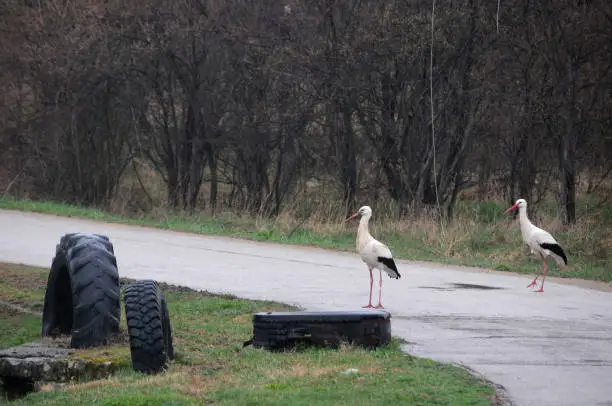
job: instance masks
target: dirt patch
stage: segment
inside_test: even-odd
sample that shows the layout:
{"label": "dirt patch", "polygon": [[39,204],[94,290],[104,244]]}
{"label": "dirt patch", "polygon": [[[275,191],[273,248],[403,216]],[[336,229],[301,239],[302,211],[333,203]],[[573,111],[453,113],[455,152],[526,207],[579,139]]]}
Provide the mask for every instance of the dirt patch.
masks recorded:
{"label": "dirt patch", "polygon": [[24,307],[20,305],[0,300],[0,315],[5,316],[12,316],[27,313],[25,314],[30,314],[36,316],[42,316],[42,313],[34,309],[28,307]]}
{"label": "dirt patch", "polygon": [[11,286],[14,289],[25,291],[44,291],[46,288],[47,280],[47,276],[40,270],[19,264],[14,264],[0,263],[0,280],[4,284]]}
{"label": "dirt patch", "polygon": [[6,318],[21,314],[20,312],[15,309],[9,307],[3,306],[0,305],[0,318]]}
{"label": "dirt patch", "polygon": [[[71,336],[69,335],[58,335],[56,336],[47,336],[41,339],[40,341],[51,346],[59,348],[70,348]],[[129,345],[129,336],[127,330],[120,330],[119,332],[113,333],[109,337],[107,346],[120,345]],[[93,351],[93,349],[88,349],[86,350],[77,350],[82,352]],[[95,347],[96,350],[101,349],[103,350],[106,347]]]}
{"label": "dirt patch", "polygon": [[43,308],[43,300],[48,276],[48,272],[42,269],[29,267],[24,265],[3,263],[0,262],[0,308],[3,308],[2,312],[13,312],[28,313],[36,315],[40,315]]}

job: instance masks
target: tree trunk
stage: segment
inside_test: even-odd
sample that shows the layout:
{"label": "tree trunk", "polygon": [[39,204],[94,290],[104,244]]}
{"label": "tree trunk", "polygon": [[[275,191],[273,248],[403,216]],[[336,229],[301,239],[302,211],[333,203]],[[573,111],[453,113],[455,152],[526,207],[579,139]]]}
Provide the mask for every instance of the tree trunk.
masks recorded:
{"label": "tree trunk", "polygon": [[192,159],[190,163],[190,178],[188,194],[188,200],[186,203],[187,209],[192,211],[195,209],[197,202],[199,193],[201,188],[204,168],[206,163],[205,160],[203,141],[201,138],[201,134],[197,134],[193,139],[193,146]]}
{"label": "tree trunk", "polygon": [[565,129],[562,135],[560,146],[560,166],[561,196],[560,206],[563,223],[567,225],[575,223],[576,217],[576,181],[575,166],[577,137],[575,133],[576,106],[575,93],[575,70],[570,60],[568,60],[568,75],[567,79],[568,93],[568,111]]}
{"label": "tree trunk", "polygon": [[215,154],[212,145],[208,142],[205,147],[207,155],[208,163],[210,171],[210,193],[209,202],[211,209],[211,213],[214,214],[216,210],[217,205],[218,183],[217,162]]}
{"label": "tree trunk", "polygon": [[351,115],[352,111],[350,106],[346,104],[341,100],[336,100],[331,115],[333,126],[330,128],[335,132],[336,144],[336,153],[339,170],[340,181],[343,189],[343,201],[348,213],[354,203],[356,194],[357,186],[356,152],[354,134],[351,122]]}
{"label": "tree trunk", "polygon": [[178,208],[180,204],[180,190],[178,182],[178,176],[176,168],[168,168],[168,179],[167,186],[168,198],[167,198],[169,206],[174,209]]}
{"label": "tree trunk", "polygon": [[575,143],[573,131],[569,127],[562,137],[560,153],[561,198],[560,206],[563,223],[567,225],[575,223],[576,217],[576,207],[575,200],[576,192],[575,169]]}

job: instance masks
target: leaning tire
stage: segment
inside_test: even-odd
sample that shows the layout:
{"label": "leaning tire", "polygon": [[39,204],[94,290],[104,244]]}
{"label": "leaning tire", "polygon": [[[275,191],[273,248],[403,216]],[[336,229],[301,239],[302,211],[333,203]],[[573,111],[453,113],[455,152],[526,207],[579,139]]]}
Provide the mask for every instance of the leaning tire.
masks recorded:
{"label": "leaning tire", "polygon": [[64,249],[70,248],[75,245],[84,238],[88,238],[97,240],[101,244],[111,253],[114,255],[114,249],[113,245],[110,241],[109,237],[104,235],[92,233],[67,233],[61,238],[60,242],[56,247],[56,253],[61,247]]}
{"label": "leaning tire", "polygon": [[53,260],[48,280],[44,301],[42,324],[42,337],[71,334],[71,348],[88,348],[107,344],[113,333],[119,332],[120,312],[120,299],[119,276],[112,245],[107,237],[95,234],[73,233],[64,235],[56,248],[56,254]]}
{"label": "leaning tire", "polygon": [[167,303],[163,294],[161,292],[162,304],[162,324],[164,331],[164,339],[167,352],[168,359],[171,360],[175,359],[174,351],[172,335],[172,329],[170,321],[168,308]]}
{"label": "leaning tire", "polygon": [[167,368],[168,360],[174,357],[170,320],[165,299],[155,280],[141,280],[128,285],[125,290],[124,299],[130,345],[132,365],[134,369],[140,372],[151,374],[161,372]]}

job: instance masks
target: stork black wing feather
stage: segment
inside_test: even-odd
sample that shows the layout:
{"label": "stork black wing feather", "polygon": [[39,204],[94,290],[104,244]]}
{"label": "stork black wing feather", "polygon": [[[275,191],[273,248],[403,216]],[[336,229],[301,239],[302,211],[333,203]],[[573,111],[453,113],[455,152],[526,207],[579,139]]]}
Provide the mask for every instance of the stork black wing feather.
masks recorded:
{"label": "stork black wing feather", "polygon": [[561,246],[557,244],[545,243],[541,243],[540,246],[544,249],[545,249],[549,250],[557,255],[563,259],[565,263],[566,266],[568,262],[566,255],[563,250]]}
{"label": "stork black wing feather", "polygon": [[401,276],[398,271],[395,263],[393,259],[393,258],[378,256],[380,257],[377,257],[378,262],[379,262],[385,265],[390,269],[396,273],[397,277],[398,278],[402,277]]}

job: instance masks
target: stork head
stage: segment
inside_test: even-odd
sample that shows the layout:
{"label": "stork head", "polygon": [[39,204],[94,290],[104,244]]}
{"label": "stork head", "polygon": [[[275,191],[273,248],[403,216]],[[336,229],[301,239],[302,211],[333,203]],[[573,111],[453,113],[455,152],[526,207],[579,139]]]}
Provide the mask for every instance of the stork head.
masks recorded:
{"label": "stork head", "polygon": [[365,205],[367,206],[362,206],[358,211],[344,221],[345,223],[350,221],[358,217],[371,217],[372,213],[372,209],[369,206]]}
{"label": "stork head", "polygon": [[519,209],[526,209],[527,207],[527,203],[525,199],[518,199],[513,205],[504,212],[504,214],[506,214],[511,211]]}

